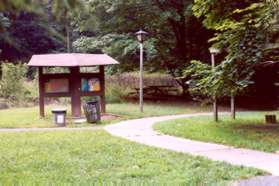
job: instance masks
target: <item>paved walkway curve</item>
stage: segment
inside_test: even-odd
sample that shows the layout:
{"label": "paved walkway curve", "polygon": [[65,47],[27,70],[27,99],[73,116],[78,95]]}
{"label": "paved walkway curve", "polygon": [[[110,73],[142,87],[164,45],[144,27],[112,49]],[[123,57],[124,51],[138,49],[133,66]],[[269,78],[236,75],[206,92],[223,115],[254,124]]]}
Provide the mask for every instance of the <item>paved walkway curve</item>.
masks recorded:
{"label": "paved walkway curve", "polygon": [[167,116],[147,118],[125,121],[115,124],[106,126],[105,129],[107,131],[111,134],[115,136],[121,137],[129,140],[147,145],[166,149],[198,156],[203,156],[208,158],[212,160],[223,161],[227,162],[234,165],[241,165],[249,167],[252,167],[264,170],[270,173],[275,176],[279,176],[279,154],[268,153],[240,148],[235,148],[228,146],[197,141],[180,138],[161,134],[153,130],[152,127],[155,123],[167,120],[197,116],[210,115],[210,113],[203,113],[201,114],[191,114],[181,115]]}

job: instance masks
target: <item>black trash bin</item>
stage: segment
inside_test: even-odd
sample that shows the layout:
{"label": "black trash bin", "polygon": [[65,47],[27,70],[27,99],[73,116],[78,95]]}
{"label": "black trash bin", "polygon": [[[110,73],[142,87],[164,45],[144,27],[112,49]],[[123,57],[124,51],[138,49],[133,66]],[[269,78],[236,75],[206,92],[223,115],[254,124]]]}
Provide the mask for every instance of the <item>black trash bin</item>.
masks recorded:
{"label": "black trash bin", "polygon": [[98,101],[92,101],[88,102],[84,105],[83,106],[84,112],[88,123],[96,123],[96,122],[101,120],[100,108],[99,103]]}
{"label": "black trash bin", "polygon": [[52,109],[53,116],[54,120],[54,123],[58,126],[62,127],[66,125],[66,116],[67,110],[63,108],[55,108],[57,109]]}

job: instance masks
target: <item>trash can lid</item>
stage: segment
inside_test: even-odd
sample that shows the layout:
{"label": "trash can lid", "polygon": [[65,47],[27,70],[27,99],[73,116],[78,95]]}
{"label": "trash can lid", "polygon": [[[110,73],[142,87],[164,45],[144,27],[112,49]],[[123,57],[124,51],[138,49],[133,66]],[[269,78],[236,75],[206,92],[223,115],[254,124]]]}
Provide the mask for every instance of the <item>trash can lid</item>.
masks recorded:
{"label": "trash can lid", "polygon": [[97,101],[91,101],[87,102],[87,104],[97,104],[99,102]]}
{"label": "trash can lid", "polygon": [[52,113],[66,113],[67,109],[65,108],[54,108],[53,110],[52,108]]}

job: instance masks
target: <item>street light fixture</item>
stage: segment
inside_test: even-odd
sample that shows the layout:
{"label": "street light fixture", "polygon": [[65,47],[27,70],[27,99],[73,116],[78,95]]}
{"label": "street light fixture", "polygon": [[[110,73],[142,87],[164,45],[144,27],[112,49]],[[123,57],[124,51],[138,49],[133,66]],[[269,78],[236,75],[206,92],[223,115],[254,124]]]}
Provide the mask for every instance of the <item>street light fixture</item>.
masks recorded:
{"label": "street light fixture", "polygon": [[[212,71],[214,71],[215,65],[215,55],[219,54],[221,52],[220,49],[214,48],[209,48],[209,49],[211,56],[211,61]],[[217,122],[218,120],[218,108],[216,96],[214,96],[213,99],[213,109],[214,121]]]}
{"label": "street light fixture", "polygon": [[143,42],[145,41],[146,37],[148,34],[148,33],[144,31],[141,28],[139,31],[134,34],[136,35],[138,42],[139,40],[140,46],[140,83],[139,81],[140,86],[139,99],[140,107],[140,111],[143,112]]}
{"label": "street light fixture", "polygon": [[212,71],[214,69],[215,65],[215,55],[217,55],[222,51],[220,49],[214,48],[209,48],[209,50],[211,55],[211,59]]}
{"label": "street light fixture", "polygon": [[136,36],[138,41],[141,43],[143,43],[145,40],[148,34],[148,33],[141,29],[139,31],[135,33]]}

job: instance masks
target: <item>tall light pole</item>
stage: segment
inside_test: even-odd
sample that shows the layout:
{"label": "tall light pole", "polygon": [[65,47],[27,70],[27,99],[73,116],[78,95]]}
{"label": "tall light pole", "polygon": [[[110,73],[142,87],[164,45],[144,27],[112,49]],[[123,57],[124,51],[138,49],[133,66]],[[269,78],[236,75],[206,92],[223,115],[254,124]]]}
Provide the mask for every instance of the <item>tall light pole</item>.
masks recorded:
{"label": "tall light pole", "polygon": [[[215,48],[211,48],[209,49],[211,56],[211,61],[212,71],[214,71],[215,65],[215,55],[219,54],[220,52],[220,50]],[[214,121],[217,122],[218,120],[218,108],[217,99],[215,95],[214,94],[213,101],[213,109]]]}
{"label": "tall light pole", "polygon": [[143,112],[143,43],[146,38],[146,37],[148,34],[148,33],[140,29],[139,31],[134,34],[136,35],[138,42],[139,40],[140,46],[140,80],[139,84],[140,86],[139,93],[139,97],[140,111]]}

